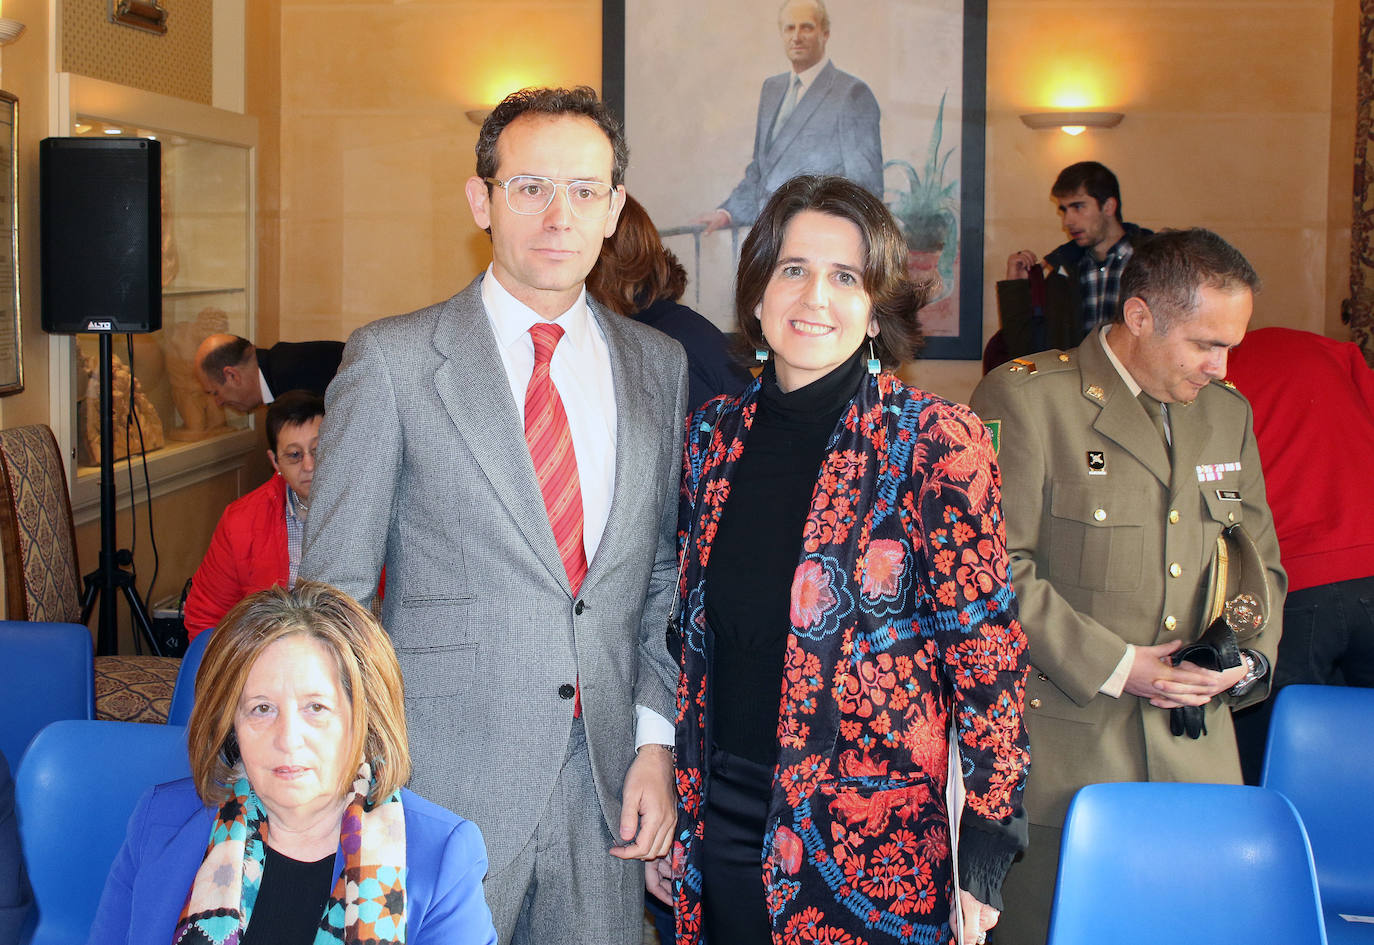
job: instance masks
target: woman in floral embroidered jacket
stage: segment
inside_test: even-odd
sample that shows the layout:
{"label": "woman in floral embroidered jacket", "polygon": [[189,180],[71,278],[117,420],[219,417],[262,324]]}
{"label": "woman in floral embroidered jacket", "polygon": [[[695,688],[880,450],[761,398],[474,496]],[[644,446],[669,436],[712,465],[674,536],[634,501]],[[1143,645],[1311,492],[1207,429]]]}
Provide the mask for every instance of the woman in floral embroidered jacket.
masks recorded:
{"label": "woman in floral embroidered jacket", "polygon": [[[1002,877],[1025,836],[1021,797],[1030,755],[1022,717],[1027,650],[1010,581],[998,472],[989,434],[970,410],[911,387],[878,368],[914,356],[920,337],[915,314],[925,295],[907,278],[905,244],[889,212],[869,193],[842,178],[800,177],[777,190],[744,244],[735,298],[740,331],[769,358],[762,375],[741,396],[706,403],[688,421],[680,534],[683,550],[677,738],[680,817],[672,864],[678,943],[798,945],[955,942],[981,942],[997,917]],[[956,747],[964,799],[955,845],[946,800],[952,747]]]}

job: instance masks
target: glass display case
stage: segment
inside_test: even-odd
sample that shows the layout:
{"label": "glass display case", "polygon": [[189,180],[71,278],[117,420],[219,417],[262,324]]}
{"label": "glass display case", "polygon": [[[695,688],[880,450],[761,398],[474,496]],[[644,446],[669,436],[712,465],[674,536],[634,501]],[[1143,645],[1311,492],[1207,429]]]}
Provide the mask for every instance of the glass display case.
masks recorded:
{"label": "glass display case", "polygon": [[[227,455],[252,447],[251,417],[222,409],[202,390],[192,365],[196,349],[206,336],[220,332],[254,338],[254,198],[256,122],[239,114],[65,73],[61,78],[64,134],[81,137],[132,136],[155,138],[161,142],[162,180],[161,224],[162,330],[114,338],[114,459],[140,453],[139,432],[155,480],[183,476],[197,469],[213,472]],[[73,505],[78,509],[94,497],[100,458],[97,335],[54,336],[59,383],[69,394],[54,425],[73,468]],[[124,420],[131,398],[138,424],[126,427]]]}

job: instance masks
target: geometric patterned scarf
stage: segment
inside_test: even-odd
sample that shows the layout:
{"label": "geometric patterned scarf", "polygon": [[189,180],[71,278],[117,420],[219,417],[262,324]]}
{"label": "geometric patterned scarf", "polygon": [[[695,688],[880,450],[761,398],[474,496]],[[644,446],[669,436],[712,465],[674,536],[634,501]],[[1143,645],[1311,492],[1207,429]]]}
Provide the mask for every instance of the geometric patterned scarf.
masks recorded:
{"label": "geometric patterned scarf", "polygon": [[[369,809],[365,800],[371,784],[370,766],[364,761],[353,785],[354,795],[343,816],[339,845],[345,854],[345,868],[335,882],[313,945],[348,945],[365,942],[405,942],[406,853],[404,815],[399,790]],[[203,862],[197,872],[176,928],[173,945],[238,945],[250,921],[263,875],[265,846],[269,827],[266,812],[245,776],[234,783],[234,794],[219,810]]]}

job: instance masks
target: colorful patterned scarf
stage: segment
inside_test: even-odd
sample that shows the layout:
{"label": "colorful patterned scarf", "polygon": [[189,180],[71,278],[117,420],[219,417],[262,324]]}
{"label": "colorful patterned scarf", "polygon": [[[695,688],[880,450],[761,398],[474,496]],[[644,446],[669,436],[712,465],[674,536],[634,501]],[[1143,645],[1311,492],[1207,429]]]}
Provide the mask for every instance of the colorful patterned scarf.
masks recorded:
{"label": "colorful patterned scarf", "polygon": [[[340,839],[346,865],[333,887],[313,945],[343,945],[360,942],[405,942],[406,848],[404,814],[399,790],[370,809],[365,802],[372,779],[369,765],[364,762],[353,785],[354,796],[343,815]],[[238,945],[250,921],[262,879],[268,826],[267,813],[244,776],[233,785],[234,796],[221,805],[202,864],[198,870],[177,925],[173,941],[182,945]]]}

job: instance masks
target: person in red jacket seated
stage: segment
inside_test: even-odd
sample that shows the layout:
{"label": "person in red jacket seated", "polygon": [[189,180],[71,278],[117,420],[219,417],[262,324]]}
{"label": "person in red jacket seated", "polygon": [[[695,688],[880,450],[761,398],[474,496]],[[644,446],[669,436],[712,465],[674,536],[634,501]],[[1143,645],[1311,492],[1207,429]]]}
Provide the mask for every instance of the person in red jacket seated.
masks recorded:
{"label": "person in red jacket seated", "polygon": [[221,516],[204,559],[195,573],[183,613],[189,639],[218,625],[225,614],[245,596],[278,584],[289,589],[295,582],[321,424],[326,409],[322,398],[306,390],[285,392],[268,407],[266,418],[269,458],[278,475],[230,504]]}

